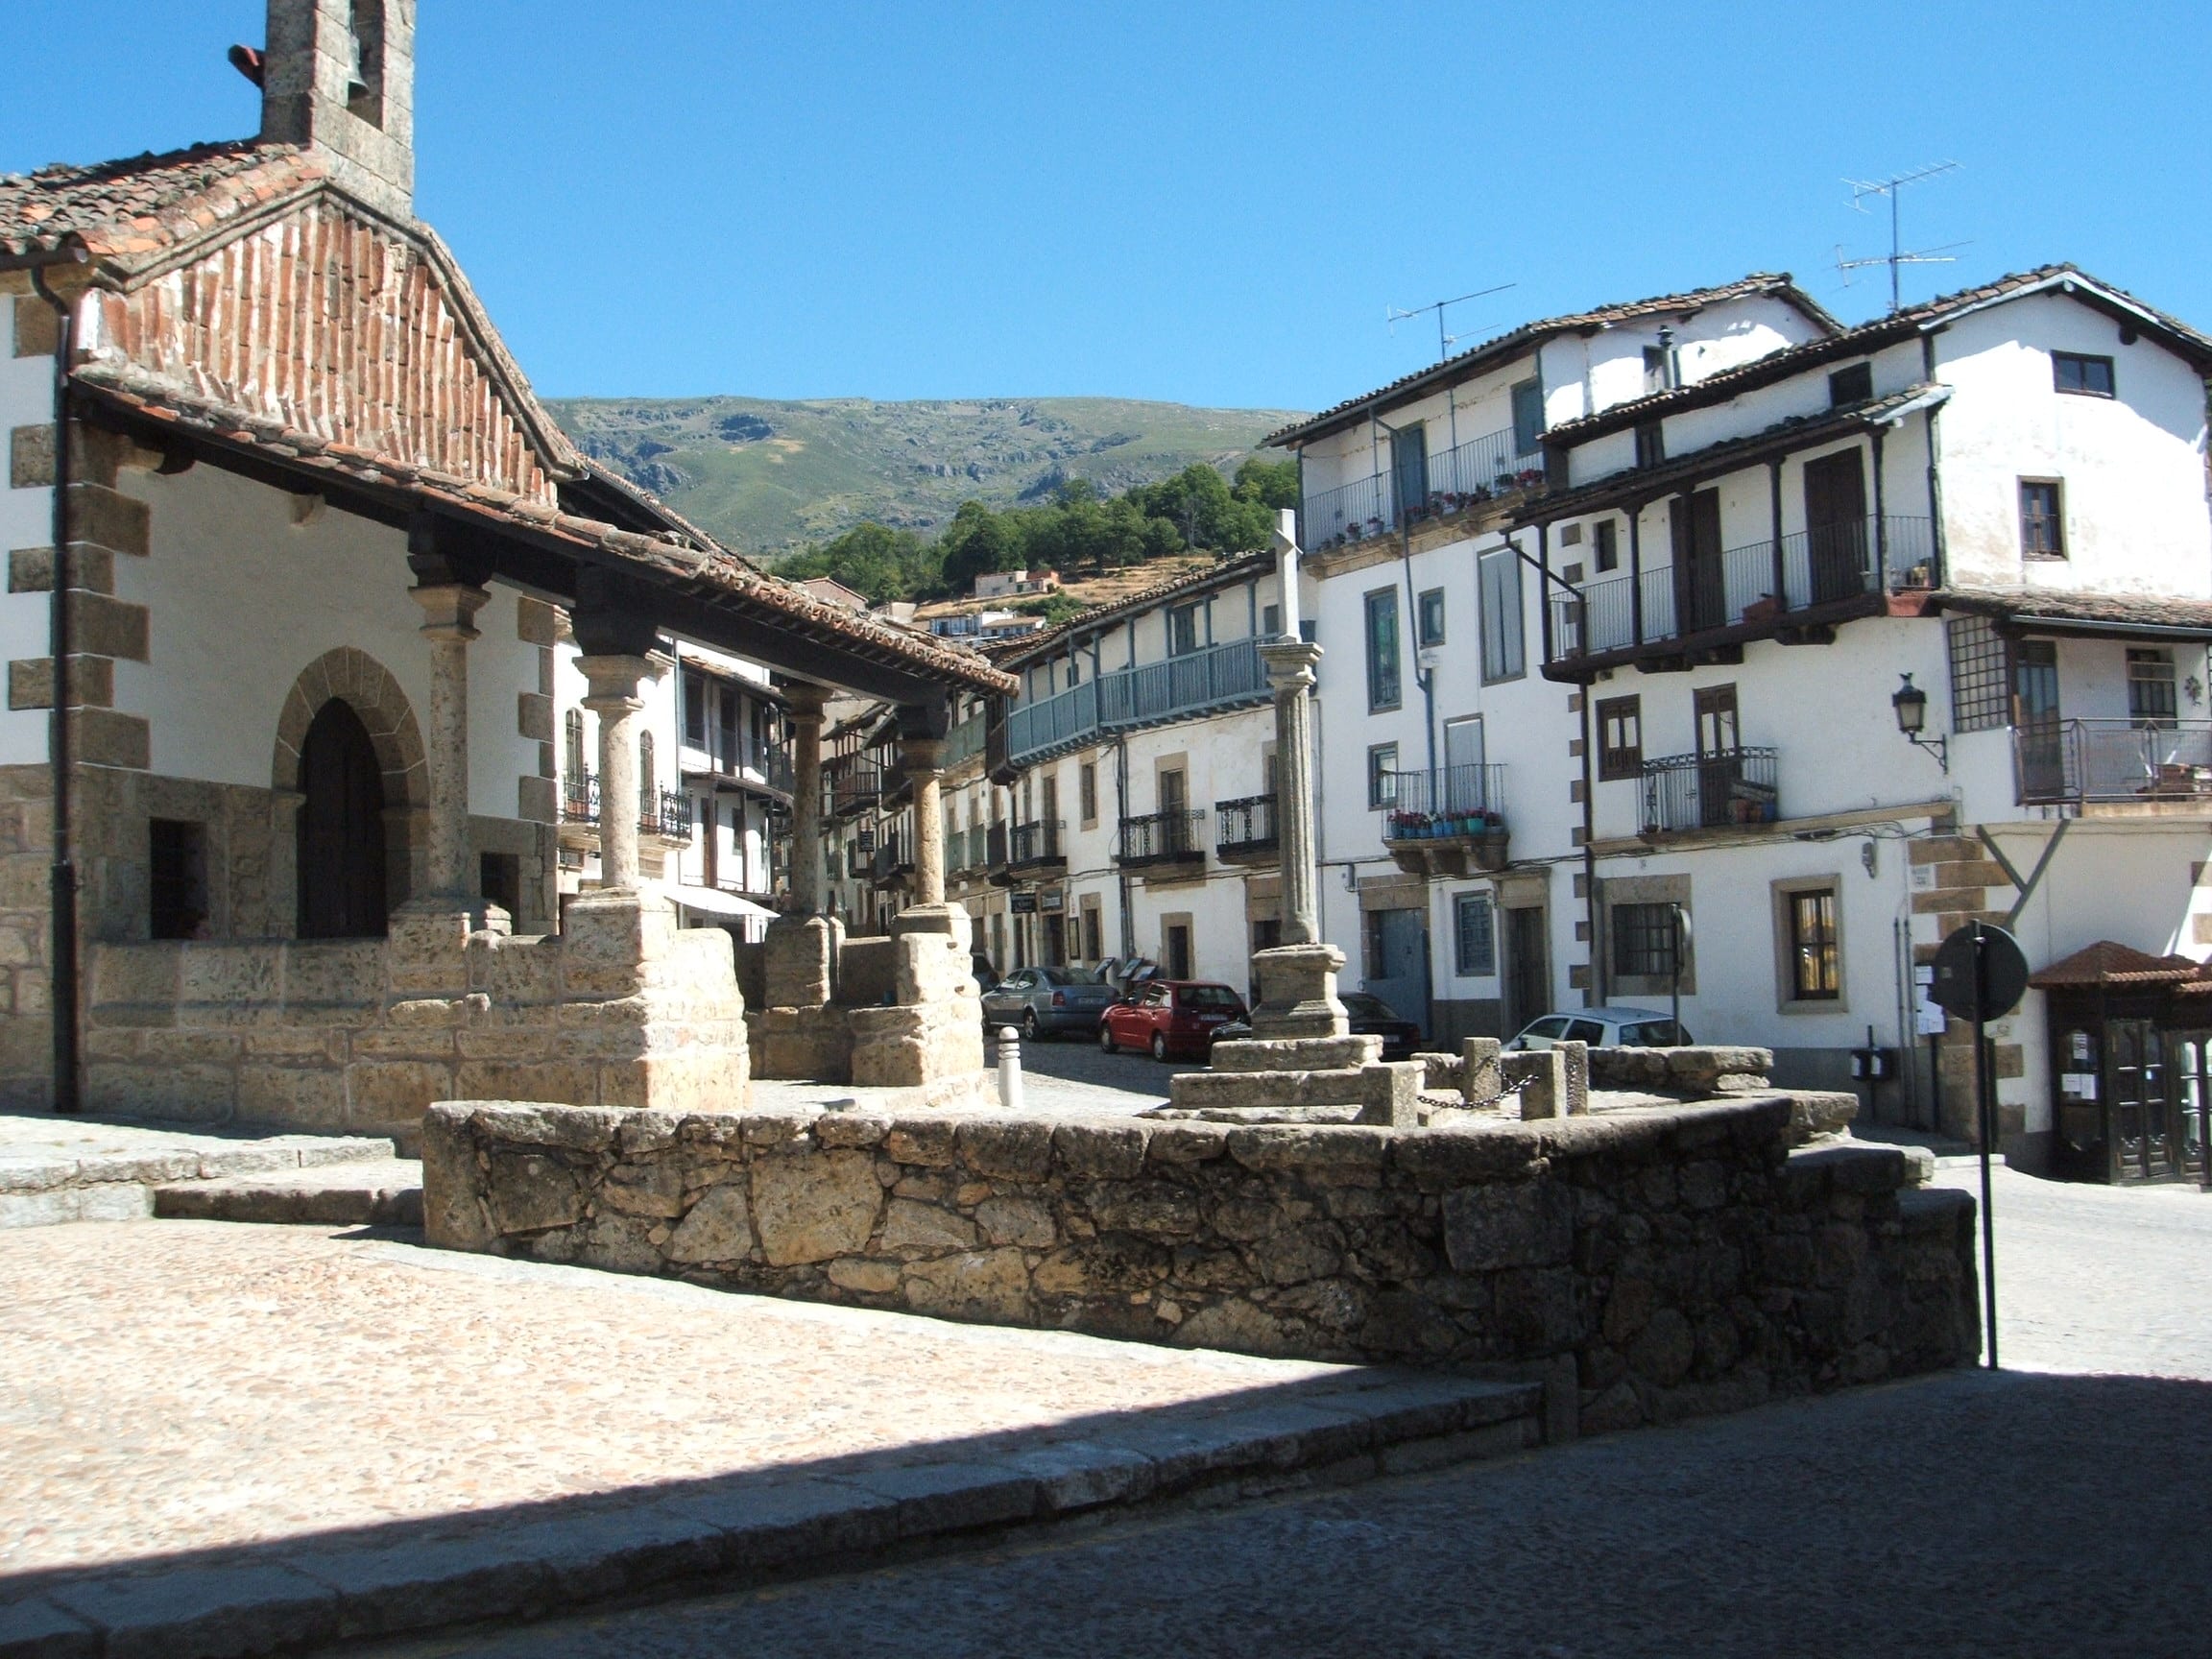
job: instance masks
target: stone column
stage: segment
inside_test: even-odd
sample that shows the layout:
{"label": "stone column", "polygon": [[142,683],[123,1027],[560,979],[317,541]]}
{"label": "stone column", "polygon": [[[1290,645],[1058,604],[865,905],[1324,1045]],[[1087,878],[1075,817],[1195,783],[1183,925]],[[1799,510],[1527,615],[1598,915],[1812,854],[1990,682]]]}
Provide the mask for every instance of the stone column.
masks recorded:
{"label": "stone column", "polygon": [[472,907],[479,902],[469,858],[468,645],[479,636],[471,620],[491,597],[482,587],[453,583],[422,583],[409,590],[426,615],[420,632],[430,643],[431,668],[424,750],[427,776],[426,888],[419,904],[443,909]]}
{"label": "stone column", "polygon": [[790,686],[790,710],[794,730],[791,888],[793,913],[802,916],[819,915],[824,907],[822,739],[825,706],[830,693],[825,687],[803,684]]}
{"label": "stone column", "polygon": [[1255,953],[1252,959],[1261,998],[1251,1019],[1256,1040],[1340,1038],[1348,1032],[1348,1016],[1335,995],[1335,975],[1345,963],[1343,953],[1320,938],[1316,836],[1311,771],[1310,693],[1321,647],[1293,637],[1265,643],[1258,647],[1274,691],[1277,735],[1276,824],[1281,855],[1282,945]]}
{"label": "stone column", "polygon": [[929,737],[904,737],[902,741],[902,764],[911,781],[915,821],[915,904],[927,908],[945,903],[944,835],[942,814],[942,773],[943,740]]}
{"label": "stone column", "polygon": [[640,804],[637,760],[638,715],[643,707],[642,685],[656,676],[656,666],[649,658],[629,655],[581,656],[578,665],[587,678],[589,692],[583,705],[597,716],[599,727],[599,817],[601,890],[635,893],[640,886],[639,839]]}

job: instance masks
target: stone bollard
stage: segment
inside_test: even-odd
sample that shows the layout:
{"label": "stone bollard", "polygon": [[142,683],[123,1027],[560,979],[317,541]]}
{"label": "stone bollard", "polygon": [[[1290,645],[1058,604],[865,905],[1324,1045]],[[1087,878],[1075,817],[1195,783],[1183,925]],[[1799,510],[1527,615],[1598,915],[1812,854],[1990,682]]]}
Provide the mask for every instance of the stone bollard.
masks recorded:
{"label": "stone bollard", "polygon": [[1361,1104],[1357,1123],[1410,1130],[1420,1126],[1418,1097],[1426,1068],[1418,1062],[1376,1063],[1360,1068]]}
{"label": "stone bollard", "polygon": [[1018,1112],[1023,1109],[1022,1076],[1019,1032],[1010,1025],[999,1028],[998,1035],[998,1080],[1001,1110]]}
{"label": "stone bollard", "polygon": [[1565,1056],[1556,1046],[1550,1048],[1506,1056],[1502,1062],[1503,1081],[1506,1088],[1519,1088],[1522,1118],[1528,1120],[1559,1117],[1565,1102],[1566,1089]]}
{"label": "stone bollard", "polygon": [[1496,1100],[1505,1092],[1501,1068],[1502,1045],[1498,1039],[1471,1037],[1462,1041],[1462,1070],[1460,1085],[1464,1100],[1470,1105],[1482,1105]]}
{"label": "stone bollard", "polygon": [[1559,1043],[1556,1049],[1564,1055],[1564,1116],[1587,1115],[1589,1111],[1589,1045],[1582,1041],[1567,1040]]}

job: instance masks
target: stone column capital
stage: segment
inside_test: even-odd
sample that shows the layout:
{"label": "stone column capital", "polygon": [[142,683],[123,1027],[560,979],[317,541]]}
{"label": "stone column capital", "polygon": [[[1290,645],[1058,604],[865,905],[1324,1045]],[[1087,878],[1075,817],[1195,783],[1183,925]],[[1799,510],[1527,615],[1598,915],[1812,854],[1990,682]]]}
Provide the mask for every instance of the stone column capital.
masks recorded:
{"label": "stone column capital", "polygon": [[910,776],[941,773],[943,769],[943,756],[946,744],[944,739],[929,737],[902,737],[901,742],[901,766]]}
{"label": "stone column capital", "polygon": [[408,591],[426,615],[420,632],[432,638],[467,642],[481,637],[473,624],[473,616],[489,602],[490,593],[484,587],[456,583],[426,583],[414,586]]}
{"label": "stone column capital", "polygon": [[785,688],[791,717],[796,721],[813,721],[818,723],[823,719],[827,703],[833,694],[830,688],[809,683],[794,683]]}
{"label": "stone column capital", "polygon": [[588,681],[588,692],[583,705],[600,714],[627,712],[642,709],[642,685],[658,678],[662,664],[653,657],[627,655],[585,655],[578,658],[578,667]]}
{"label": "stone column capital", "polygon": [[1323,654],[1319,644],[1299,639],[1264,641],[1257,646],[1271,685],[1278,695],[1310,689],[1316,683],[1315,668]]}

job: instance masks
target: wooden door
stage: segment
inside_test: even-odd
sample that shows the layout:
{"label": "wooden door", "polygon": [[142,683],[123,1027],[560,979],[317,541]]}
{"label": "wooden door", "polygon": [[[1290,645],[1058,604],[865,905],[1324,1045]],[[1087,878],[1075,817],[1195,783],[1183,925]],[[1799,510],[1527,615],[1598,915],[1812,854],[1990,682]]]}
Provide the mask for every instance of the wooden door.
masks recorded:
{"label": "wooden door", "polygon": [[2146,1019],[2109,1019],[2106,1023],[2109,1068],[2109,1141],[2112,1151],[2112,1178],[2123,1182],[2168,1178],[2178,1173],[2178,1145],[2172,1130],[2173,1112],[2167,1098],[2163,1045],[2152,1022]]}
{"label": "wooden door", "polygon": [[2207,1145],[2212,1143],[2212,1030],[2168,1033],[2168,1095],[2175,1118],[2174,1129],[2179,1142],[2178,1174],[2202,1185],[2212,1178],[2212,1167],[2207,1166]]}
{"label": "wooden door", "polygon": [[2020,791],[2024,802],[2062,800],[2066,793],[2064,739],[2055,640],[2024,639],[2013,645],[2013,722],[2016,733]]}
{"label": "wooden door", "polygon": [[1696,738],[1697,790],[1697,822],[1703,827],[1716,827],[1728,822],[1735,789],[1743,781],[1743,758],[1742,750],[1736,686],[1732,684],[1699,689],[1694,695]]}
{"label": "wooden door", "polygon": [[1860,449],[1854,448],[1808,462],[1803,469],[1811,603],[1816,605],[1870,590],[1868,565],[1870,550],[1864,472]]}
{"label": "wooden door", "polygon": [[1507,908],[1504,912],[1507,958],[1505,981],[1506,1002],[1505,1030],[1511,1034],[1549,1011],[1551,999],[1545,909],[1539,905]]}
{"label": "wooden door", "polygon": [[1396,507],[1401,520],[1425,513],[1429,490],[1425,422],[1416,422],[1391,434],[1391,455]]}
{"label": "wooden door", "polygon": [[373,937],[387,932],[387,893],[381,767],[365,726],[348,704],[333,699],[314,717],[302,745],[298,785],[303,798],[298,819],[298,934],[303,938]]}
{"label": "wooden door", "polygon": [[1677,630],[1683,636],[1725,626],[1729,623],[1722,567],[1719,491],[1707,488],[1685,497],[1676,495],[1671,503]]}

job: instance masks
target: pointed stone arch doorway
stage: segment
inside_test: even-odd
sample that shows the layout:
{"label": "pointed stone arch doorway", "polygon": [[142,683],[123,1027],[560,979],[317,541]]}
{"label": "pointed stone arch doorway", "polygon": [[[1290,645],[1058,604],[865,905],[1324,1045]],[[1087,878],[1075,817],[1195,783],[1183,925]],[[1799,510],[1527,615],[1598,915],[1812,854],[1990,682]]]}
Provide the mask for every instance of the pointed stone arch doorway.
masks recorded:
{"label": "pointed stone arch doorway", "polygon": [[297,930],[302,938],[383,936],[390,914],[422,886],[426,771],[421,734],[408,699],[389,671],[365,653],[348,646],[323,655],[304,669],[288,696],[280,718],[273,767],[274,785],[300,803],[294,839]]}

